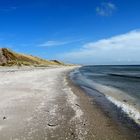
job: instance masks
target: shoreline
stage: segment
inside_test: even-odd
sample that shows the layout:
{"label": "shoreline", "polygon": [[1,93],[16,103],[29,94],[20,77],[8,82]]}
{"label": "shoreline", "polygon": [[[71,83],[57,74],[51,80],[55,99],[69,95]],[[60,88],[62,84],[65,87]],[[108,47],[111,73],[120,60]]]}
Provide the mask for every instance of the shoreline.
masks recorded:
{"label": "shoreline", "polygon": [[71,139],[78,140],[119,140],[131,140],[135,138],[125,133],[129,131],[121,130],[117,123],[113,122],[111,118],[106,116],[98,105],[93,98],[89,97],[84,91],[84,90],[74,84],[69,78],[69,73],[78,67],[67,67],[52,68],[34,69],[26,70],[22,69],[15,71],[13,67],[12,70],[6,70],[0,71],[0,77],[1,75],[0,84],[1,95],[0,98],[0,136],[2,140],[17,139],[23,140],[27,139],[34,140],[38,139],[61,140]]}
{"label": "shoreline", "polygon": [[[114,139],[112,140],[119,139],[125,139],[129,140],[133,139],[137,139],[140,138],[134,135],[133,132],[121,124],[117,124],[119,123],[115,120],[114,121],[108,111],[106,111],[101,107],[99,103],[97,103],[95,97],[90,95],[88,95],[88,93],[78,85],[75,83],[70,79],[70,75],[68,75],[67,78],[69,85],[71,88],[74,94],[75,94],[78,96],[80,104],[86,115],[84,115],[88,118],[89,122],[89,127],[91,131],[94,130],[93,132],[95,131],[97,138],[98,139]],[[111,104],[115,106],[112,102]],[[102,123],[102,124],[99,122],[100,120]],[[103,133],[102,134],[102,135],[99,134]],[[97,92],[96,90],[95,92]],[[99,94],[98,92],[97,94]],[[95,127],[96,125],[96,129]]]}

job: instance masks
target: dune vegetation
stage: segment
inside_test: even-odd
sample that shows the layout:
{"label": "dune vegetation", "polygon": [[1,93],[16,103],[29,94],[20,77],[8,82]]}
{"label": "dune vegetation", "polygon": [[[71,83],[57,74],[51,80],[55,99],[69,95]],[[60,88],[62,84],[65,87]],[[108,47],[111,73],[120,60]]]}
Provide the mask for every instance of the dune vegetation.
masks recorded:
{"label": "dune vegetation", "polygon": [[41,66],[56,65],[65,65],[65,64],[57,60],[52,60],[50,61],[45,59],[41,59],[41,58],[30,55],[28,55],[17,53],[7,48],[0,48],[0,66]]}

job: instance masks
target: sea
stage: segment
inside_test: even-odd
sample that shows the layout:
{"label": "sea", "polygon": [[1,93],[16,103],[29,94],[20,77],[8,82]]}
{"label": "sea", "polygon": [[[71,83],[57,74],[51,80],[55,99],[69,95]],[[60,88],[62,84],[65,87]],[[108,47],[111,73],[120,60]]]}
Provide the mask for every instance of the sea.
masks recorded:
{"label": "sea", "polygon": [[94,66],[90,65],[91,66],[84,66],[77,69],[70,74],[71,78],[75,84],[81,87],[89,96],[94,98],[98,104],[99,105],[108,113],[113,119],[121,121],[124,124],[129,127],[129,126],[133,124],[140,130],[139,128],[140,124],[140,65],[98,65]]}

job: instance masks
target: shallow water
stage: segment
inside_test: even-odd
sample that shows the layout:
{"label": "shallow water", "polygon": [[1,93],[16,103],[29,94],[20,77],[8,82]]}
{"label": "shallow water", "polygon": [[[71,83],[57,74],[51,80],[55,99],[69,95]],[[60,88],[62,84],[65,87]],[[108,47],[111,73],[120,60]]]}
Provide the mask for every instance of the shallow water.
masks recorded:
{"label": "shallow water", "polygon": [[78,69],[71,73],[71,75],[76,83],[87,91],[89,92],[89,88],[90,90],[90,96],[95,95],[91,92],[97,91],[103,95],[108,101],[112,103],[122,111],[137,124],[140,125],[140,66],[133,66],[85,66]]}

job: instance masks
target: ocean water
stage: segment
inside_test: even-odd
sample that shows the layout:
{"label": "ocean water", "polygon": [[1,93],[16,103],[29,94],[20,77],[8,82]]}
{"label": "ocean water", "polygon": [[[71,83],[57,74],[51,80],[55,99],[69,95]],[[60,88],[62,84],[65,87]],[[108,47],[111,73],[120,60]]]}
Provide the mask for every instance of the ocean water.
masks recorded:
{"label": "ocean water", "polygon": [[106,65],[108,66],[84,66],[76,70],[71,73],[71,76],[75,83],[77,84],[87,91],[91,93],[89,94],[94,96],[95,91],[103,96],[110,102],[115,106],[120,109],[130,118],[136,123],[140,126],[140,66],[138,65],[120,66],[114,65],[116,66],[112,66]]}

